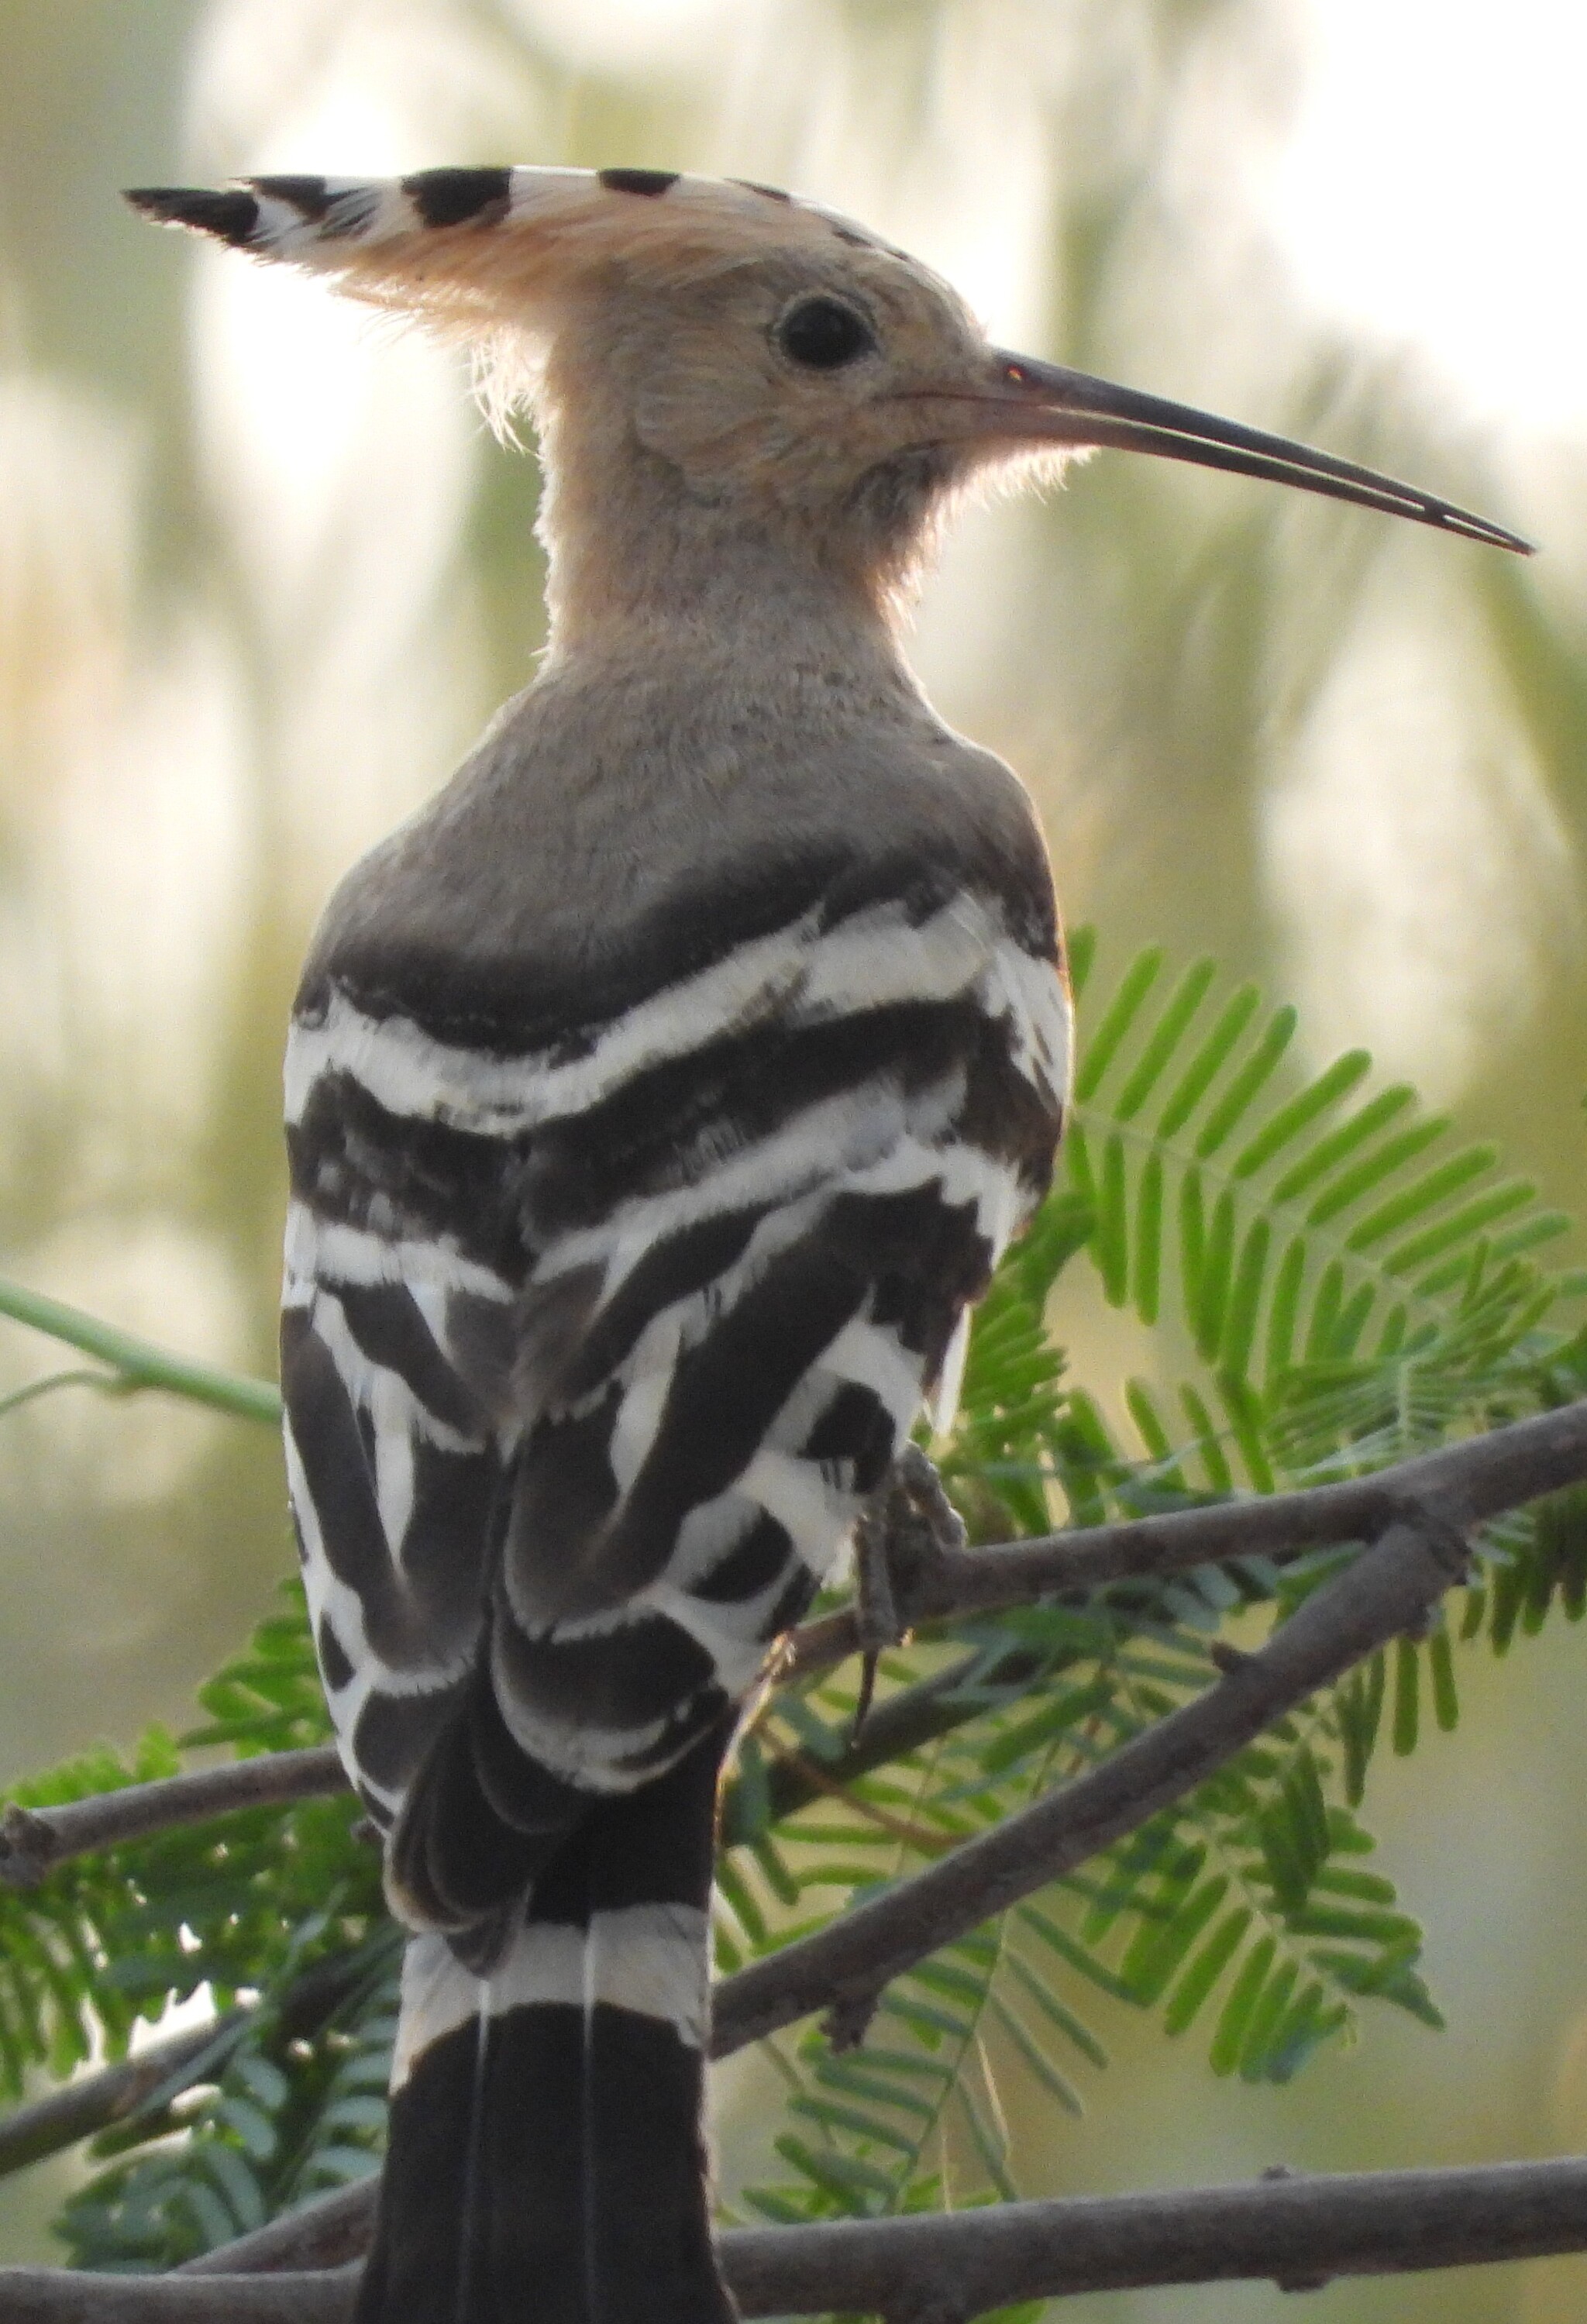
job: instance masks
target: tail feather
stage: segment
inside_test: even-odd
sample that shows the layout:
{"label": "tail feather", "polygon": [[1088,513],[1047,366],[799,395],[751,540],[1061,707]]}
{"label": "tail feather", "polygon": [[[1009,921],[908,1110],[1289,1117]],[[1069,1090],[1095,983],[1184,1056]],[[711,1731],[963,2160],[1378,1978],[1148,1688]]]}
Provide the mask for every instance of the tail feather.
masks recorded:
{"label": "tail feather", "polygon": [[718,1733],[658,1782],[626,1798],[595,1804],[537,1882],[527,1914],[484,1979],[472,1974],[440,1934],[416,1937],[406,1960],[388,2155],[374,2247],[361,2288],[355,2324],[733,2324],[735,2312],[720,2279],[713,2247],[702,2112],[707,2008],[707,1917],[716,1779],[724,1737]]}
{"label": "tail feather", "polygon": [[507,1734],[486,1667],[476,1669],[461,1711],[438,1736],[408,1788],[388,1849],[385,1885],[394,1906],[410,1925],[447,1931],[460,1956],[483,1974],[498,1949],[509,1922],[519,1917],[525,1895],[564,1849],[590,1811],[590,1798],[531,1761]]}

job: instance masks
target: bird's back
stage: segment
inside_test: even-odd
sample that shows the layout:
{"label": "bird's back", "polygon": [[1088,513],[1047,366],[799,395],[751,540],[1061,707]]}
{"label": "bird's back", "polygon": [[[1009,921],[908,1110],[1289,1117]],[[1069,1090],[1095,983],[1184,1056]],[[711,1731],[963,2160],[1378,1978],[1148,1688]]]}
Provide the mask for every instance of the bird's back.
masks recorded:
{"label": "bird's back", "polygon": [[437,1033],[495,1030],[515,1049],[566,1040],[580,1021],[605,1021],[711,959],[819,904],[835,915],[873,892],[949,897],[958,889],[995,899],[1021,950],[1051,960],[1056,945],[1051,871],[1027,792],[1002,761],[944,726],[900,667],[772,661],[758,633],[740,650],[730,637],[688,652],[677,644],[552,670],[505,708],[444,792],[357,864],[333,897],[305,966],[298,1010],[314,1010],[331,983],[424,1013]]}

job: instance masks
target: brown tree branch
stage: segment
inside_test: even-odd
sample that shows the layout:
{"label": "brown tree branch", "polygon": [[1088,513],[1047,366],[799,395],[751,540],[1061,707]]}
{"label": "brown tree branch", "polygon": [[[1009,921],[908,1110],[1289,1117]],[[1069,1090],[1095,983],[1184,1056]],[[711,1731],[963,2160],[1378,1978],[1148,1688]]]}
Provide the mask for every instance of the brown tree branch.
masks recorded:
{"label": "brown tree branch", "polygon": [[136,2114],[151,2095],[172,2076],[183,2072],[234,2028],[245,2023],[252,2012],[239,2008],[147,2046],[134,2056],[65,2086],[0,2119],[0,2175],[7,2174],[59,2152]]}
{"label": "brown tree branch", "polygon": [[[958,2324],[1016,2301],[1155,2285],[1267,2279],[1289,2291],[1316,2288],[1333,2276],[1393,2273],[1554,2255],[1587,2248],[1587,2159],[1309,2178],[1277,2174],[1257,2182],[1139,2195],[1018,2203],[955,2214],[729,2232],[722,2238],[723,2268],[745,2319],[840,2311],[882,2317],[890,2324]],[[8,2324],[347,2324],[358,2271],[343,2265],[316,2273],[117,2278],[23,2269],[0,2270],[0,2316]]]}
{"label": "brown tree branch", "polygon": [[252,1807],[332,1794],[346,1788],[346,1778],[335,1748],[327,1747],[263,1754],[144,1784],[134,1784],[49,1809],[30,1809],[10,1802],[0,1814],[0,1879],[19,1889],[36,1886],[59,1862],[177,1825],[197,1822]]}
{"label": "brown tree branch", "polygon": [[752,1964],[723,1984],[715,2001],[714,2053],[722,2056],[821,2008],[860,2008],[895,1976],[1080,1864],[1200,1784],[1274,1722],[1376,1649],[1414,1628],[1466,1567],[1464,1539],[1440,1512],[1397,1519],[1375,1545],[1310,1597],[1257,1654],[1229,1656],[1218,1683],[1117,1750],[1087,1774],[1048,1794],[895,1888],[853,1907],[817,1932]]}
{"label": "brown tree branch", "polygon": [[[1283,1558],[1314,1547],[1370,1538],[1382,1532],[1400,1508],[1446,1508],[1463,1526],[1473,1525],[1587,1477],[1587,1398],[1580,1400],[1358,1478],[1279,1494],[1259,1495],[994,1546],[943,1551],[920,1562],[899,1589],[900,1618],[913,1624],[1020,1606],[1045,1596],[1090,1591],[1115,1582],[1159,1578],[1213,1562],[1252,1557]],[[845,1609],[798,1630],[789,1643],[789,1666],[800,1671],[824,1666],[862,1649],[856,1611]]]}
{"label": "brown tree branch", "polygon": [[[1446,1510],[1452,1521],[1467,1526],[1587,1476],[1587,1398],[1358,1479],[1287,1493],[1225,1502],[994,1547],[952,1549],[914,1559],[902,1582],[901,1618],[913,1624],[1018,1606],[1044,1596],[1090,1590],[1118,1581],[1158,1578],[1213,1561],[1256,1556],[1282,1557],[1315,1546],[1372,1537],[1402,1508]],[[325,1747],[253,1757],[45,1810],[7,1806],[0,1815],[0,1879],[23,1887],[35,1885],[51,1867],[75,1855],[254,1805],[332,1794],[346,1786],[336,1750]],[[823,1666],[862,1650],[856,1611],[847,1609],[794,1632],[779,1669],[785,1676]]]}
{"label": "brown tree branch", "polygon": [[949,2215],[734,2233],[723,2237],[724,2268],[746,2318],[835,2310],[882,2315],[890,2324],[963,2324],[989,2309],[1025,2300],[1153,2285],[1268,2278],[1287,2290],[1312,2289],[1335,2275],[1389,2273],[1561,2254],[1587,2246],[1587,2162],[1576,2158],[1542,2163],[1308,2178],[1283,2176],[1241,2185],[1127,2196],[1020,2203]]}
{"label": "brown tree branch", "polygon": [[189,2280],[179,2275],[129,2277],[29,2268],[0,2268],[0,2319],[6,2324],[349,2324],[359,2270],[356,2264],[345,2270]]}

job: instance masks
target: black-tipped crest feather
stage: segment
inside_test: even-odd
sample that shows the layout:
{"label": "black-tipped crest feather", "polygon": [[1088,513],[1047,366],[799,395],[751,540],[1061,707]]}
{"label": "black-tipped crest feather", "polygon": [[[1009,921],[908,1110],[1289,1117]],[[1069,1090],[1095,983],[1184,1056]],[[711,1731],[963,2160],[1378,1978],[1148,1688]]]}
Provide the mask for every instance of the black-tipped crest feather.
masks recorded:
{"label": "black-tipped crest feather", "polygon": [[259,202],[253,193],[238,189],[223,189],[163,188],[127,189],[123,198],[153,221],[202,231],[233,246],[245,246],[259,225]]}

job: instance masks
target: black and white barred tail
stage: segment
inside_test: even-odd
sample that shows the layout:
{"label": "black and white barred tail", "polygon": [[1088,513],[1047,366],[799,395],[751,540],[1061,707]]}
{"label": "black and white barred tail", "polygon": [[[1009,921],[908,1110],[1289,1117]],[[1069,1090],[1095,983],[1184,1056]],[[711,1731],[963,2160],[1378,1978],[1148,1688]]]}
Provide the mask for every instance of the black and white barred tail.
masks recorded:
{"label": "black and white barred tail", "polygon": [[668,1775],[631,1797],[596,1803],[553,1856],[485,1977],[475,1977],[439,1934],[413,1939],[405,1962],[389,2144],[374,2246],[362,2282],[355,2324],[730,2324],[736,2312],[718,2273],[710,2229],[702,2104],[707,2011],[707,1927],[716,1779],[727,1731],[720,1723]]}

